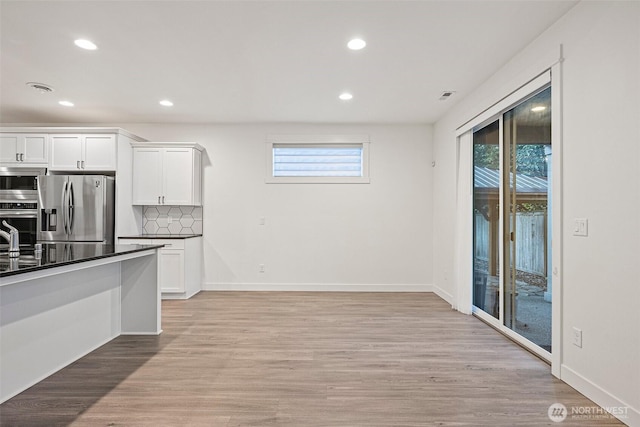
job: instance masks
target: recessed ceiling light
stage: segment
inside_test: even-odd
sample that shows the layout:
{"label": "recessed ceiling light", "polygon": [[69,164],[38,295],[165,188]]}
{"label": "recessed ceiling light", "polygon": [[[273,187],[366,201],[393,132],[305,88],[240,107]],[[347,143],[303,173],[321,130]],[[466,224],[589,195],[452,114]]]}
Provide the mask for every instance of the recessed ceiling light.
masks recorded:
{"label": "recessed ceiling light", "polygon": [[74,41],[75,45],[81,48],[88,50],[96,50],[97,46],[92,42],[88,40],[84,39],[78,39]]}
{"label": "recessed ceiling light", "polygon": [[159,101],[159,104],[166,107],[170,107],[174,105],[170,100],[165,100],[167,99]]}
{"label": "recessed ceiling light", "polygon": [[354,96],[350,93],[349,93],[346,92],[339,95],[339,99],[344,100],[351,100],[353,97]]}
{"label": "recessed ceiling light", "polygon": [[546,110],[546,107],[544,106],[538,106],[531,108],[531,111],[534,112],[538,112]]}
{"label": "recessed ceiling light", "polygon": [[350,40],[347,45],[349,49],[354,50],[359,50],[363,49],[366,45],[366,43],[364,40],[357,38]]}
{"label": "recessed ceiling light", "polygon": [[42,83],[34,82],[27,82],[26,85],[41,93],[49,93],[54,91],[54,89],[50,86],[46,84]]}
{"label": "recessed ceiling light", "polygon": [[66,107],[73,107],[74,105],[75,104],[69,101],[63,100],[58,102],[60,103],[59,104]]}

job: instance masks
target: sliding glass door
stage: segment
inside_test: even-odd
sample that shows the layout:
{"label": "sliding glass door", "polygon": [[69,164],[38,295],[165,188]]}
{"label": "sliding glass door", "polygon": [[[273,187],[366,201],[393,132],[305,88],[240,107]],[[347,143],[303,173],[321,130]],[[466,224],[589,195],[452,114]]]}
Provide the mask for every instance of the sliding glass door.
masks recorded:
{"label": "sliding glass door", "polygon": [[473,178],[474,186],[473,209],[474,250],[473,269],[473,305],[499,320],[500,291],[499,274],[500,270],[499,239],[500,195],[499,191],[500,175],[500,120],[496,120],[473,133]]}
{"label": "sliding glass door", "polygon": [[550,296],[551,248],[551,193],[551,87],[546,87],[501,114],[473,132],[473,196],[474,264],[473,303],[476,308],[496,319],[505,327],[547,352],[551,352],[551,300]]}

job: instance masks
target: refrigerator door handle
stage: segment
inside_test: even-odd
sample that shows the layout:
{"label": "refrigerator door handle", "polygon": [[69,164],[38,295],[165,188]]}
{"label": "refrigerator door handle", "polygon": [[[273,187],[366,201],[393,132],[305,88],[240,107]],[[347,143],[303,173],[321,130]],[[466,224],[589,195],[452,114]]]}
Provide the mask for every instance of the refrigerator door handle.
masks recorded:
{"label": "refrigerator door handle", "polygon": [[62,209],[62,217],[63,227],[65,234],[68,234],[67,219],[67,208],[66,210],[67,202],[67,188],[68,182],[65,181],[63,185],[62,192],[62,199],[61,203]]}
{"label": "refrigerator door handle", "polygon": [[74,217],[74,196],[73,183],[69,182],[69,189],[68,187],[69,196],[68,200],[69,200],[68,204],[69,218],[69,233],[70,235],[73,231]]}

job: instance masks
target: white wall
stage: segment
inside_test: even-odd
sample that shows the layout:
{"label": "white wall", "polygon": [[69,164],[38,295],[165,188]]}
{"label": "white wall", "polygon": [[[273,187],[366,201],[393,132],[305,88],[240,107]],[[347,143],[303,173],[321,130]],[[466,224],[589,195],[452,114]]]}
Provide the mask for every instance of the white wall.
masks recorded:
{"label": "white wall", "polygon": [[[640,263],[640,233],[637,224],[640,217],[640,2],[581,2],[472,94],[458,103],[434,128],[434,159],[438,162],[434,174],[434,241],[438,250],[434,251],[434,287],[452,302],[457,293],[452,278],[454,250],[452,240],[455,214],[456,144],[454,133],[456,128],[550,65],[558,57],[559,45],[563,43],[565,60],[562,67],[563,224],[562,241],[562,316],[561,321],[562,339],[561,358],[561,378],[603,406],[623,405],[630,407],[626,423],[640,426],[640,283],[638,267]],[[572,236],[571,221],[580,217],[589,218],[589,237]],[[574,326],[583,330],[583,348],[572,346],[571,331]]]}
{"label": "white wall", "polygon": [[[432,276],[432,260],[431,127],[426,125],[407,126],[397,125],[355,126],[335,125],[186,125],[120,124],[125,129],[148,140],[165,141],[193,141],[205,146],[203,227],[204,241],[204,285],[206,289],[394,290],[429,290]],[[266,134],[370,134],[371,184],[265,184]],[[265,264],[265,273],[259,273],[258,264]],[[261,216],[265,218],[265,226],[259,225]]]}

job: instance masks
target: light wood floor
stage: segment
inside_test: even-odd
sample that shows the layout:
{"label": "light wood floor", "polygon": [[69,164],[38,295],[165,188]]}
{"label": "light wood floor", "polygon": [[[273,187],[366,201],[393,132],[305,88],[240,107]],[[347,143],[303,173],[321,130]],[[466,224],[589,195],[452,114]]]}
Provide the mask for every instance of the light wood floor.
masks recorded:
{"label": "light wood floor", "polygon": [[549,366],[473,317],[453,312],[449,305],[433,294],[229,292],[203,292],[188,301],[163,301],[163,334],[158,337],[120,337],[0,406],[0,426],[295,426],[539,426],[543,425],[584,426],[621,425],[616,419],[576,420],[569,417],[562,424],[554,423],[546,416],[549,406],[558,401],[568,408],[595,405],[567,385],[551,376]]}

